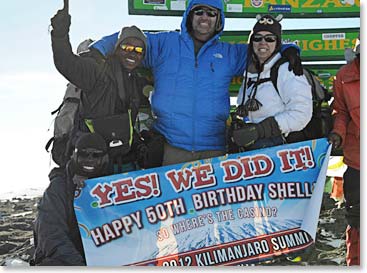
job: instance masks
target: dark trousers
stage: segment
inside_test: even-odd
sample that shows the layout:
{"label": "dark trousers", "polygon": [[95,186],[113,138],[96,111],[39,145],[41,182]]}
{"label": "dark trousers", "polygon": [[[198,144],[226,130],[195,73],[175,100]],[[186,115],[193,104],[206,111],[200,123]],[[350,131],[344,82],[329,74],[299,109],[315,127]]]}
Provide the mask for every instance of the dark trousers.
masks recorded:
{"label": "dark trousers", "polygon": [[164,147],[164,152],[163,161],[162,165],[165,166],[179,163],[197,161],[197,160],[215,157],[221,156],[225,154],[225,151],[214,150],[202,151],[193,152],[178,148],[171,145],[165,142]]}
{"label": "dark trousers", "polygon": [[348,225],[352,227],[359,228],[360,224],[360,171],[354,168],[348,167],[343,177],[344,181],[343,186],[344,196],[346,203],[346,217]]}

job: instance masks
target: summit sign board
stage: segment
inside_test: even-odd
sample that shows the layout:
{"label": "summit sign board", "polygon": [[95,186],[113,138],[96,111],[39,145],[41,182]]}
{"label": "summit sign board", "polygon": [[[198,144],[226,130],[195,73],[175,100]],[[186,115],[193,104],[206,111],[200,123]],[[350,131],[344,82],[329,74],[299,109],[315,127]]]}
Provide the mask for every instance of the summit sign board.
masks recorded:
{"label": "summit sign board", "polygon": [[[224,3],[224,9],[226,17],[239,18],[254,18],[256,14],[271,13],[277,14],[281,13],[288,18],[329,18],[352,17],[360,17],[360,0],[226,0]],[[129,0],[129,14],[140,15],[181,16],[188,5],[189,0]]]}

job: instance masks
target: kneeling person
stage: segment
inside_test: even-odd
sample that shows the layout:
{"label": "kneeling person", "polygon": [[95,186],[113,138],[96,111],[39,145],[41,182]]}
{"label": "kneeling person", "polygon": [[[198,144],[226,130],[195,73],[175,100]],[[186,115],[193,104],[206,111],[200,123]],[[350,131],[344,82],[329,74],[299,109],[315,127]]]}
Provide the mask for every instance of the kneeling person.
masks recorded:
{"label": "kneeling person", "polygon": [[41,200],[38,206],[38,214],[34,226],[35,253],[32,264],[39,266],[77,266],[86,265],[82,243],[76,218],[73,205],[75,190],[84,186],[84,181],[89,178],[100,177],[108,174],[107,172],[109,160],[106,143],[102,137],[96,133],[85,133],[78,138],[75,149],[70,160],[65,168],[55,168],[49,173],[50,183],[49,187],[45,191]]}

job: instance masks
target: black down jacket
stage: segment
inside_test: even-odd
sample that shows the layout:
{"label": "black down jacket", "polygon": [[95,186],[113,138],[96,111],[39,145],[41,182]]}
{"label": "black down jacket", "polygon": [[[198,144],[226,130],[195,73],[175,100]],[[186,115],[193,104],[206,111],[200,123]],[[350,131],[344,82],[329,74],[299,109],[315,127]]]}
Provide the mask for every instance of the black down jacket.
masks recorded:
{"label": "black down jacket", "polygon": [[76,188],[70,176],[66,170],[62,168],[55,168],[49,173],[50,184],[45,191],[41,200],[38,206],[38,213],[34,225],[34,230],[35,252],[33,260],[31,264],[35,265],[54,266],[79,266],[86,265],[82,243],[76,218],[73,205],[75,188]]}

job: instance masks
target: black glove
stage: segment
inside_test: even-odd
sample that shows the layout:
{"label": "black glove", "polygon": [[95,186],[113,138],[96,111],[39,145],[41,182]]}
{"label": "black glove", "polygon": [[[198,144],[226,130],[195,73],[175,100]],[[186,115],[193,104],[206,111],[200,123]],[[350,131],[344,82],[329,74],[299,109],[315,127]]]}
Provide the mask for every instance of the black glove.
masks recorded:
{"label": "black glove", "polygon": [[333,150],[339,148],[342,142],[342,138],[339,134],[332,132],[334,133],[330,133],[328,137],[328,141],[331,145],[332,143],[332,148]]}
{"label": "black glove", "polygon": [[238,146],[243,147],[247,147],[255,143],[259,139],[263,138],[267,138],[281,135],[281,132],[277,123],[274,117],[270,117],[257,124],[249,123],[245,123],[241,128],[233,130],[232,135],[233,140]]}
{"label": "black glove", "polygon": [[66,10],[62,9],[57,11],[56,15],[54,15],[51,19],[51,25],[53,29],[51,33],[54,37],[58,37],[60,38],[64,37],[68,34],[70,27],[71,21],[71,17]]}
{"label": "black glove", "polygon": [[293,70],[294,74],[298,76],[304,75],[303,74],[303,69],[301,59],[299,55],[298,51],[295,47],[291,46],[290,46],[281,53],[283,57],[287,58],[287,59],[289,62],[288,70],[291,71]]}
{"label": "black glove", "polygon": [[256,124],[250,123],[246,123],[241,128],[233,130],[232,135],[232,139],[235,144],[241,147],[247,147],[255,143],[256,141],[259,137],[258,132],[256,126]]}
{"label": "black glove", "polygon": [[280,136],[281,134],[278,124],[275,119],[274,117],[268,117],[256,125],[257,130],[258,132],[259,138],[266,138]]}
{"label": "black glove", "polygon": [[137,156],[137,160],[140,167],[146,169],[148,168],[159,167],[162,165],[164,149],[165,138],[160,134],[152,130],[148,131],[144,130],[140,133],[142,140],[137,147],[136,152]]}

